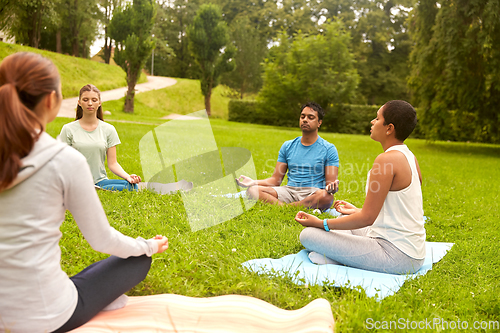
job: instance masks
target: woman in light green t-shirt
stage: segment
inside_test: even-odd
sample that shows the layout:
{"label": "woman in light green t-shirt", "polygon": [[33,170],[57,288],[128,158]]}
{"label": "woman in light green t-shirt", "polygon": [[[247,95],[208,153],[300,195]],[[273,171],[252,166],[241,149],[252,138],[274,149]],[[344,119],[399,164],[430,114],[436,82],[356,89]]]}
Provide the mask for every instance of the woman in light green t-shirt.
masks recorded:
{"label": "woman in light green t-shirt", "polygon": [[[121,144],[118,135],[114,126],[103,121],[103,115],[99,89],[93,85],[89,84],[81,88],[76,113],[76,120],[63,126],[60,135],[62,140],[76,149],[85,156],[91,170],[95,185],[101,188],[111,190],[137,190],[141,178],[134,174],[128,174],[117,161],[116,150],[116,145]],[[116,175],[124,179],[108,179],[105,166],[106,156],[107,158],[108,168]]]}

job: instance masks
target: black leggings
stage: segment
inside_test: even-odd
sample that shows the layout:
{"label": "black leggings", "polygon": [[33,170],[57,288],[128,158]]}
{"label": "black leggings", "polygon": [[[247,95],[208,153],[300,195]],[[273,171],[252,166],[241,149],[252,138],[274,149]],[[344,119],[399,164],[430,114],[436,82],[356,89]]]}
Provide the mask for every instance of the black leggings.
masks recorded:
{"label": "black leggings", "polygon": [[138,257],[130,257],[126,259],[111,256],[106,259],[99,261],[89,266],[79,273],[70,278],[73,282],[78,292],[78,301],[77,306],[73,314],[67,322],[53,333],[66,332],[76,328],[86,323],[104,308],[120,296],[138,284],[146,277],[151,265],[151,258],[145,255]]}

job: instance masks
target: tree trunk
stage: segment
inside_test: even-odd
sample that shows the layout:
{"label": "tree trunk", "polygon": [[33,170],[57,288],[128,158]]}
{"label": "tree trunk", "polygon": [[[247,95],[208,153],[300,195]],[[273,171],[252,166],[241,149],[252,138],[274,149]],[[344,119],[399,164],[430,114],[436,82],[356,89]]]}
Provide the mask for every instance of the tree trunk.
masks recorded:
{"label": "tree trunk", "polygon": [[36,47],[39,48],[39,44],[41,40],[41,34],[42,26],[41,28],[42,22],[42,13],[39,13],[39,15],[37,27],[37,36]]}
{"label": "tree trunk", "polygon": [[79,53],[78,39],[74,37],[73,40],[72,50],[73,56],[78,57]]}
{"label": "tree trunk", "polygon": [[105,42],[103,53],[104,57],[103,59],[106,64],[110,64],[111,48],[111,40],[109,40],[109,47],[108,44],[108,26],[110,21],[109,18],[109,13],[111,12],[111,8],[109,8],[109,2],[106,1],[105,11],[106,25],[104,28],[104,32]]}
{"label": "tree trunk", "polygon": [[76,12],[78,9],[78,0],[74,0],[73,7],[74,12],[75,10],[75,14],[73,18],[70,17],[70,20],[75,20],[69,24],[71,24],[72,44],[72,55],[76,57],[80,56],[79,55],[79,24],[77,21],[78,14],[77,16]]}
{"label": "tree trunk", "polygon": [[104,61],[107,65],[108,64],[110,63],[111,49],[111,40],[108,46],[108,42],[107,31],[107,27],[105,27],[105,43],[103,52],[104,54]]}
{"label": "tree trunk", "polygon": [[206,96],[205,97],[205,108],[208,116],[211,116],[211,88],[209,88],[209,89]]}
{"label": "tree trunk", "polygon": [[56,33],[56,52],[62,54],[62,50],[61,35],[61,29],[59,28]]}
{"label": "tree trunk", "polygon": [[87,58],[86,47],[87,37],[84,37],[82,44],[82,50],[81,57],[83,58]]}
{"label": "tree trunk", "polygon": [[30,46],[34,48],[38,48],[41,37],[41,22],[42,16],[41,14],[42,8],[39,8],[35,10],[36,11],[32,14],[31,19],[32,23],[30,32],[28,30],[29,46]]}
{"label": "tree trunk", "polygon": [[[135,87],[138,75],[136,73],[132,73],[132,72],[129,67],[128,72],[127,84],[128,88],[127,93],[125,98],[124,111],[124,112],[129,113],[133,113],[134,111],[134,105]],[[139,70],[139,74],[140,76],[140,72]]]}
{"label": "tree trunk", "polygon": [[240,91],[240,99],[243,99],[245,90],[245,81],[243,80],[242,84],[241,82]]}

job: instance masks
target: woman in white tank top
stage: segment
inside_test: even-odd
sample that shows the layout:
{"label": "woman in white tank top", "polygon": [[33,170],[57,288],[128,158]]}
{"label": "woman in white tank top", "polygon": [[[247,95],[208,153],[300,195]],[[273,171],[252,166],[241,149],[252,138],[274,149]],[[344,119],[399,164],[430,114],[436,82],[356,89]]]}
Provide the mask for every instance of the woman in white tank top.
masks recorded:
{"label": "woman in white tank top", "polygon": [[403,142],[411,134],[417,122],[415,109],[405,101],[396,100],[387,102],[378,110],[376,119],[372,120],[371,138],[381,143],[384,152],[377,157],[368,175],[365,202],[361,209],[345,201],[337,200],[334,204],[335,209],[344,215],[338,218],[321,220],[314,216],[303,212],[298,212],[295,219],[305,227],[300,236],[301,243],[311,252],[310,257],[313,262],[340,264],[374,271],[401,274],[414,273],[422,266],[425,256],[425,235],[420,170],[416,158]]}

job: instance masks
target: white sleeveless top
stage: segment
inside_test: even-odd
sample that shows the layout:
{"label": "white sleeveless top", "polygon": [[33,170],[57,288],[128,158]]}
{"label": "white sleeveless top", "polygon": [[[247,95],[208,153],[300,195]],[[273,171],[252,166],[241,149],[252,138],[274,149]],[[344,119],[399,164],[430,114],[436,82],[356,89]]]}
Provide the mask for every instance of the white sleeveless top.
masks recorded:
{"label": "white sleeveless top", "polygon": [[[395,150],[402,152],[405,156],[411,168],[412,177],[410,185],[404,189],[397,191],[389,191],[379,214],[374,223],[369,228],[367,236],[382,238],[392,243],[400,250],[407,255],[415,259],[421,259],[425,258],[425,241],[426,235],[424,226],[423,211],[423,204],[420,180],[418,174],[414,155],[406,145],[397,145],[389,148],[385,152]],[[368,173],[367,186],[367,191],[369,184],[369,175]]]}

